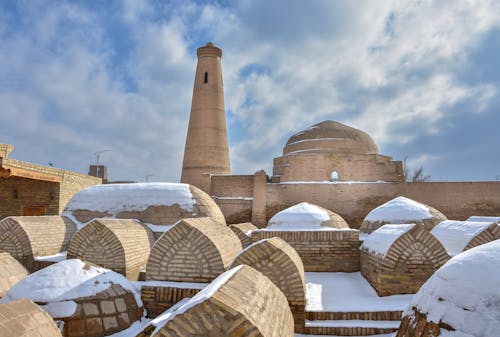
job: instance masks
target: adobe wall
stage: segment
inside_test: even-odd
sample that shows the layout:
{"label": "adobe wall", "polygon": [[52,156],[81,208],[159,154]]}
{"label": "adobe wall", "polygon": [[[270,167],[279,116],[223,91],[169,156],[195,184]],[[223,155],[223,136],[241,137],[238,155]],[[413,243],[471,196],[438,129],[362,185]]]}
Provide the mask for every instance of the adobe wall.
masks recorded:
{"label": "adobe wall", "polygon": [[295,183],[267,184],[266,203],[266,219],[268,220],[278,212],[297,203],[306,201],[331,210],[339,214],[347,221],[351,228],[359,228],[366,214],[374,208],[400,195],[405,196],[433,207],[439,210],[449,219],[464,220],[473,214],[497,216],[500,210],[500,181],[491,182],[456,182],[394,183],[338,183],[334,184],[310,183],[299,184]]}
{"label": "adobe wall", "polygon": [[59,209],[57,214],[60,214],[64,209],[66,205],[73,196],[73,195],[82,190],[88,187],[95,185],[101,184],[102,180],[99,178],[78,173],[64,170],[62,174],[63,178],[60,186],[59,199]]}
{"label": "adobe wall", "polygon": [[[11,177],[7,178],[2,178],[0,184],[0,220],[8,216],[23,215],[23,207],[28,206],[41,206],[45,208],[45,215],[55,215],[59,214],[59,203],[57,195],[59,192],[59,183],[16,177]],[[54,198],[50,197],[53,191]]]}
{"label": "adobe wall", "polygon": [[220,208],[224,215],[228,224],[238,223],[250,221],[252,214],[252,205],[254,185],[254,175],[211,175],[211,185],[210,194]]}

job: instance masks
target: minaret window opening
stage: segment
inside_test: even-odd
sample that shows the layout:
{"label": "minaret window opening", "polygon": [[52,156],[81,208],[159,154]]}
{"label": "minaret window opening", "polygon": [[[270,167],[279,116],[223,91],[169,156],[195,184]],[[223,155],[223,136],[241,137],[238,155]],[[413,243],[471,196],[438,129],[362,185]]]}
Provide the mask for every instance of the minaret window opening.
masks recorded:
{"label": "minaret window opening", "polygon": [[204,83],[207,84],[208,82],[208,72],[205,72],[204,75]]}

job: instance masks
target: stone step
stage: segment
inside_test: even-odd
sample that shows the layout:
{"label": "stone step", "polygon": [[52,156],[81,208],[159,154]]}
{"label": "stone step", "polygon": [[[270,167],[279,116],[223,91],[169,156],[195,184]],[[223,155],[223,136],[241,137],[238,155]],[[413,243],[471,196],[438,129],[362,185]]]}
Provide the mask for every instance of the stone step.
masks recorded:
{"label": "stone step", "polygon": [[366,311],[344,312],[320,312],[306,311],[305,314],[306,320],[313,321],[322,320],[320,321],[331,320],[361,320],[384,321],[401,321],[402,311]]}
{"label": "stone step", "polygon": [[304,334],[319,335],[353,336],[366,336],[391,333],[396,331],[399,326],[400,322],[390,320],[386,321],[374,320],[317,320],[313,321],[306,321]]}

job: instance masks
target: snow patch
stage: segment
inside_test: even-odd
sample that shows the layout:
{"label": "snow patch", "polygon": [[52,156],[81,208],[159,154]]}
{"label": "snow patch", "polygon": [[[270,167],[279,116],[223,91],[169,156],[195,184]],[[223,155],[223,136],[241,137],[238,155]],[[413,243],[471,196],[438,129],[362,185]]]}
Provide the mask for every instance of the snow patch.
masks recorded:
{"label": "snow patch", "polygon": [[135,295],[138,306],[142,306],[140,294],[140,289],[138,289],[122,275],[104,268],[88,265],[78,259],[71,259],[62,261],[42,269],[34,273],[29,275],[17,283],[10,289],[2,300],[6,302],[23,298],[28,298],[35,302],[40,303],[60,302],[73,300],[78,298],[94,296],[98,293],[107,289],[113,284],[118,284]]}
{"label": "snow patch", "polygon": [[432,218],[429,208],[426,206],[413,200],[401,196],[387,202],[368,213],[364,220],[372,222],[382,221],[392,223],[407,223]]}
{"label": "snow patch", "polygon": [[420,289],[414,297],[404,314],[406,316],[413,315],[412,307],[416,307],[419,312],[427,315],[427,320],[437,323],[442,321],[454,328],[457,332],[447,335],[455,337],[470,335],[480,337],[498,336],[500,329],[500,293],[499,289],[500,281],[500,239],[492,242],[473,248],[457,255],[450,260],[437,271],[431,277]]}
{"label": "snow patch", "polygon": [[372,253],[381,255],[385,256],[394,242],[407,232],[413,228],[414,228],[415,224],[387,224],[382,226],[373,232],[367,237],[366,236],[360,248],[361,249],[367,250]]}
{"label": "snow patch", "polygon": [[65,251],[53,255],[43,256],[38,256],[34,257],[34,260],[37,261],[58,262],[59,262],[67,259],[67,252]]}
{"label": "snow patch", "polygon": [[274,215],[269,221],[266,229],[271,230],[319,230],[330,229],[331,227],[322,226],[323,222],[330,220],[330,217],[327,211],[309,203],[303,202],[288,208]]}
{"label": "snow patch", "polygon": [[467,221],[482,222],[500,222],[500,216],[472,216],[468,218]]}
{"label": "snow patch", "polygon": [[140,289],[143,286],[167,287],[169,288],[192,289],[201,289],[205,288],[208,284],[209,283],[203,283],[185,282],[163,281],[132,281],[132,283]]}
{"label": "snow patch", "polygon": [[450,257],[456,255],[462,252],[472,239],[488,228],[493,223],[489,222],[456,221],[452,220],[447,220],[438,224],[431,230],[431,234],[437,238],[445,248]]}
{"label": "snow patch", "polygon": [[45,311],[48,312],[51,317],[58,318],[68,317],[72,316],[75,312],[77,307],[77,303],[73,301],[63,301],[61,302],[57,302],[49,303],[40,307]]}

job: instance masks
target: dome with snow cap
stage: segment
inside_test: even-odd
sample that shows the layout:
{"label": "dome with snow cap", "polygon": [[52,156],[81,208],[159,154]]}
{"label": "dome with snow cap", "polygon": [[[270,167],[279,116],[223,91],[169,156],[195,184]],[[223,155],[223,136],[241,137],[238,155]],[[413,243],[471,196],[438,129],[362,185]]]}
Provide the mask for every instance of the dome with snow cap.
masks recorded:
{"label": "dome with snow cap", "polygon": [[492,242],[476,247],[455,256],[434,273],[415,295],[403,315],[396,337],[416,337],[433,336],[437,337],[460,336],[490,337],[497,336],[500,329],[500,293],[498,289],[500,282],[500,239]]}
{"label": "dome with snow cap", "polygon": [[[127,328],[142,317],[143,313],[142,303],[139,290],[123,276],[107,269],[95,266],[77,259],[70,259],[52,265],[29,275],[14,285],[0,301],[4,303],[23,298],[27,298],[38,304],[56,320],[62,329],[64,336],[71,336],[70,331],[79,331],[84,335],[103,336],[118,332]],[[93,331],[86,331],[92,327]],[[94,334],[99,330],[101,334]]]}
{"label": "dome with snow cap", "polygon": [[391,224],[414,223],[424,226],[427,230],[431,230],[438,223],[447,219],[441,212],[429,206],[405,197],[399,196],[379,206],[368,213],[363,222],[360,229],[361,234],[369,234],[385,224]]}
{"label": "dome with snow cap", "polygon": [[335,121],[327,120],[312,126],[307,129],[292,135],[288,140],[286,145],[283,150],[283,155],[296,153],[311,152],[325,152],[338,153],[361,154],[378,154],[378,148],[372,138],[366,133],[360,130],[356,129]]}
{"label": "dome with snow cap", "polygon": [[306,230],[316,230],[347,229],[350,227],[341,216],[327,209],[306,202],[302,202],[277,213],[269,220],[267,228],[269,230],[282,231],[292,231],[297,230],[301,231]]}
{"label": "dome with snow cap", "polygon": [[68,203],[63,214],[76,222],[79,227],[83,227],[86,223],[95,218],[106,218],[137,219],[146,224],[154,233],[162,233],[179,220],[185,218],[210,217],[219,222],[225,224],[225,219],[220,209],[210,196],[198,188],[189,184],[169,183],[132,183],[130,184],[114,184],[93,186],[76,193]]}

